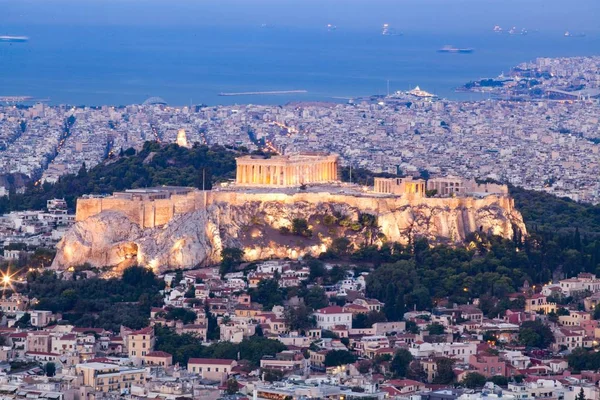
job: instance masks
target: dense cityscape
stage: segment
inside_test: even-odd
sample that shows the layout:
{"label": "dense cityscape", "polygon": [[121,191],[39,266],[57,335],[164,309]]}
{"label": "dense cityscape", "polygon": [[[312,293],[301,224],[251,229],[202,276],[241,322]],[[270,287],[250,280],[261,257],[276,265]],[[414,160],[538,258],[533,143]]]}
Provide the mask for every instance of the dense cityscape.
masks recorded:
{"label": "dense cityscape", "polygon": [[[22,105],[10,98],[0,108],[0,194],[8,211],[0,219],[2,297],[0,301],[0,398],[9,399],[101,400],[106,399],[360,399],[367,400],[600,399],[600,247],[597,205],[600,201],[600,57],[538,58],[497,77],[470,82],[458,90],[488,93],[489,99],[463,102],[440,99],[422,89],[354,99],[348,102],[300,102],[283,105],[171,106],[158,96],[139,104],[106,106]],[[135,174],[163,185],[126,187],[108,194],[97,191]],[[26,196],[44,198],[46,209],[25,209],[9,202]],[[49,196],[53,189],[69,181],[77,202]],[[175,177],[171,168],[186,170]]]}
{"label": "dense cityscape", "polygon": [[[243,146],[253,149],[267,146],[279,152],[330,151],[340,154],[345,164],[380,172],[416,174],[425,169],[432,175],[454,175],[468,178],[491,179],[592,203],[600,202],[600,188],[595,177],[600,171],[598,160],[600,133],[598,126],[598,104],[596,100],[529,101],[489,100],[473,102],[456,102],[409,95],[359,101],[355,104],[303,103],[274,106],[247,105],[206,107],[168,107],[159,98],[149,99],[150,104],[119,107],[52,107],[41,104],[25,109],[7,106],[0,109],[0,135],[5,151],[1,152],[0,171],[5,174],[20,173],[54,183],[61,175],[77,172],[84,162],[89,169],[106,158],[128,148],[139,149],[146,140],[174,142],[180,129],[184,129],[189,143]],[[537,64],[542,71],[547,67],[551,74],[561,71],[564,76],[560,86],[552,79],[554,88],[587,82],[590,88],[597,87],[599,77],[596,59],[538,59]]]}

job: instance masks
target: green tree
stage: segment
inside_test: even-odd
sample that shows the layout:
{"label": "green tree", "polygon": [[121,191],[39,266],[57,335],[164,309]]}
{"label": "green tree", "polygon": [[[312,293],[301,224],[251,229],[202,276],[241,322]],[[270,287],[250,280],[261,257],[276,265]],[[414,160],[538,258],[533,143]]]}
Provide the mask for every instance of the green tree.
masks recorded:
{"label": "green tree", "polygon": [[190,288],[185,292],[184,297],[188,299],[196,298],[195,297],[195,288],[194,286],[190,286]]}
{"label": "green tree", "polygon": [[236,266],[240,264],[243,259],[244,251],[238,248],[228,247],[224,247],[221,253],[221,259],[220,272],[222,276],[232,271]]}
{"label": "green tree", "polygon": [[581,388],[578,395],[576,395],[575,400],[586,400],[586,399],[583,387],[581,387]]}
{"label": "green tree", "polygon": [[324,363],[326,367],[339,366],[354,363],[357,359],[355,355],[349,351],[343,350],[332,350],[327,353],[325,357]]}
{"label": "green tree", "polygon": [[407,375],[409,365],[413,361],[413,357],[409,351],[405,349],[399,349],[395,354],[390,364],[390,368],[393,373],[395,377],[406,377]]}
{"label": "green tree", "polygon": [[309,226],[307,220],[302,218],[294,218],[292,221],[292,227],[291,232],[295,235],[307,237],[311,237],[312,235],[312,230],[309,229]]}
{"label": "green tree", "polygon": [[465,376],[461,382],[462,385],[468,388],[473,389],[480,388],[484,386],[486,382],[486,377],[483,375],[479,373],[475,372],[470,372]]}
{"label": "green tree", "polygon": [[283,295],[280,289],[277,281],[273,279],[267,279],[260,281],[256,289],[250,292],[252,300],[253,301],[263,305],[264,309],[270,310],[276,305],[281,305],[283,301]]}
{"label": "green tree", "polygon": [[304,301],[307,306],[313,309],[318,309],[326,307],[329,303],[329,301],[325,291],[321,286],[312,286],[308,291],[304,297]]}
{"label": "green tree", "polygon": [[428,325],[427,328],[427,332],[428,330],[431,335],[440,335],[445,333],[445,329],[444,326],[439,323],[435,322],[433,323]]}
{"label": "green tree", "polygon": [[495,385],[505,387],[508,385],[508,378],[504,376],[498,375],[496,375],[489,378],[488,377],[488,381],[490,381],[494,383]]}
{"label": "green tree", "polygon": [[521,324],[518,337],[521,344],[528,347],[535,347],[544,349],[549,347],[554,340],[554,336],[549,327],[538,320],[533,321],[526,321]]}
{"label": "green tree", "polygon": [[436,361],[436,365],[437,373],[434,379],[433,383],[438,384],[442,384],[446,385],[453,382],[455,378],[455,374],[453,370],[454,361],[449,358],[438,358]]}
{"label": "green tree", "polygon": [[593,316],[594,320],[596,320],[600,319],[600,303],[594,307]]}
{"label": "green tree", "polygon": [[324,263],[318,260],[313,259],[308,261],[309,273],[309,282],[313,282],[318,278],[325,276],[327,272],[325,268]]}
{"label": "green tree", "polygon": [[306,330],[311,328],[315,326],[315,320],[312,314],[312,310],[304,304],[299,305],[294,307],[287,307],[285,311],[285,317],[286,323],[291,330]]}
{"label": "green tree", "polygon": [[333,240],[330,249],[333,253],[340,257],[344,257],[350,254],[352,247],[352,243],[348,238],[344,237],[339,237],[334,239]]}
{"label": "green tree", "polygon": [[228,395],[233,395],[237,393],[239,389],[239,385],[236,379],[235,378],[231,378],[227,380],[226,385],[226,391]]}
{"label": "green tree", "polygon": [[44,369],[47,377],[51,377],[55,376],[56,372],[56,366],[54,362],[48,362],[47,364],[46,362]]}

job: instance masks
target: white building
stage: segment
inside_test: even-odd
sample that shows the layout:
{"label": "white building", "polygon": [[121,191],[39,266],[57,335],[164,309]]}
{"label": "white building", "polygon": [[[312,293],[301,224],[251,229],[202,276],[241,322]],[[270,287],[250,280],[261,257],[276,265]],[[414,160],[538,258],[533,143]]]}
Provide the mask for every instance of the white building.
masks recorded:
{"label": "white building", "polygon": [[341,325],[345,326],[349,329],[352,328],[352,312],[344,312],[342,307],[336,306],[330,306],[315,311],[313,314],[316,319],[317,327],[324,329],[330,330],[337,326]]}

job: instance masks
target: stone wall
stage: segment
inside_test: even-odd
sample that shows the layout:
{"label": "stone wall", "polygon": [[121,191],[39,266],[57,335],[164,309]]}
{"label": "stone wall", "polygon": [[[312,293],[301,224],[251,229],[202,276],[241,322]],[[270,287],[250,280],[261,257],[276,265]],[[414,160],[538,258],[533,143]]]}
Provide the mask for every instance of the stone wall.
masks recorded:
{"label": "stone wall", "polygon": [[[514,202],[511,197],[499,195],[491,195],[481,198],[466,197],[444,198],[429,198],[408,195],[402,196],[383,196],[340,194],[325,192],[304,192],[291,194],[262,192],[258,193],[238,191],[195,191],[185,195],[175,195],[168,199],[164,199],[148,201],[107,198],[77,199],[76,221],[83,221],[104,211],[117,211],[123,214],[142,229],[163,226],[169,222],[177,215],[189,213],[204,208],[208,205],[218,203],[226,203],[232,206],[240,206],[250,202],[278,202],[284,204],[292,204],[302,202],[315,204],[323,202],[344,204],[377,215],[382,216],[405,207],[412,207],[423,206],[430,209],[442,209],[449,210],[463,208],[475,208],[479,209],[495,204],[510,212],[514,211]],[[477,230],[472,221],[468,221],[467,231]]]}
{"label": "stone wall", "polygon": [[123,214],[132,222],[136,224],[142,229],[163,226],[172,220],[175,216],[195,211],[206,206],[207,192],[195,191],[185,195],[173,195],[170,199],[147,200],[130,200],[110,197],[100,198],[81,198],[77,200],[76,209],[76,222],[82,221],[99,214],[104,211],[117,211]]}
{"label": "stone wall", "polygon": [[[222,249],[226,247],[243,248],[247,261],[270,258],[295,258],[308,254],[317,256],[328,248],[334,238],[344,234],[356,248],[362,244],[364,236],[344,229],[331,233],[322,226],[323,216],[340,214],[356,221],[361,212],[375,214],[381,231],[390,242],[406,243],[418,237],[424,237],[435,243],[461,244],[472,231],[512,238],[516,228],[526,235],[525,225],[511,198],[507,196],[491,195],[481,198],[462,197],[450,198],[426,198],[408,195],[402,197],[382,195],[337,194],[326,192],[290,192],[196,191],[185,195],[173,196],[167,200],[145,201],[107,198],[101,199],[80,199],[77,205],[77,222],[65,235],[59,244],[53,266],[62,269],[88,262],[95,266],[124,265],[133,261],[160,271],[164,270],[214,264],[219,262]],[[305,218],[317,231],[312,237],[303,239],[280,234],[280,227],[291,227],[294,218]]]}

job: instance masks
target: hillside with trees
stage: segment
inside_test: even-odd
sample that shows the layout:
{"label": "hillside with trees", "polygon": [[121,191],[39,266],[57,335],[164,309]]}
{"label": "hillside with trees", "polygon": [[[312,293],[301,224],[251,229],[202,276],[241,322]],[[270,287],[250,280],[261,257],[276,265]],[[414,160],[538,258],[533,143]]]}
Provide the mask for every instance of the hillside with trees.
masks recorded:
{"label": "hillside with trees", "polygon": [[40,185],[33,183],[29,184],[23,194],[13,192],[7,197],[0,197],[0,213],[22,210],[45,208],[47,199],[58,198],[65,198],[70,208],[74,208],[76,198],[86,194],[107,194],[128,189],[165,185],[178,186],[189,186],[199,188],[211,189],[214,183],[235,178],[235,157],[242,152],[247,152],[245,148],[233,149],[217,146],[212,147],[197,145],[189,149],[174,144],[164,145],[154,142],[146,142],[138,153],[133,149],[124,150],[114,159],[110,159],[88,170],[84,164],[77,174],[62,176],[56,184],[45,183]]}

